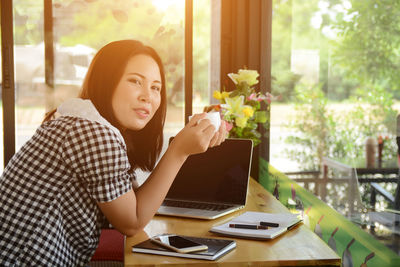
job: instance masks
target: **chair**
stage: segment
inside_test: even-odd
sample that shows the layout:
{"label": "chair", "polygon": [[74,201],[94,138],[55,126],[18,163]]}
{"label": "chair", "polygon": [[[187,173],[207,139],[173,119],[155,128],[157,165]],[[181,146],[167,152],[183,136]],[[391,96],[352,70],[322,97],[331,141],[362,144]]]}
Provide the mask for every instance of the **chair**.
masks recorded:
{"label": "chair", "polygon": [[[372,189],[370,202],[371,206],[375,207],[376,200],[376,196],[377,194],[381,195],[388,201],[390,206],[395,210],[399,211],[400,209],[400,170],[399,168],[397,175],[397,183],[396,188],[395,195],[393,196],[377,183],[371,183],[371,189]],[[396,139],[398,149],[397,151],[397,155],[399,166],[400,164],[400,136],[397,136]],[[400,129],[400,115],[398,115],[397,118],[397,135],[399,135]]]}
{"label": "chair", "polygon": [[[372,207],[375,207],[376,201],[376,196],[379,195],[383,196],[385,200],[389,202],[389,207],[393,210],[387,210],[388,212],[381,214],[375,214],[380,215],[389,222],[395,231],[395,233],[400,233],[399,225],[400,223],[400,168],[397,173],[397,180],[395,194],[394,196],[377,183],[371,183],[371,194],[370,203]],[[397,117],[397,135],[396,139],[397,147],[398,148],[397,153],[398,164],[400,167],[400,113]]]}
{"label": "chair", "polygon": [[323,157],[322,163],[323,169],[323,175],[318,184],[316,190],[317,195],[325,202],[340,213],[352,220],[359,219],[360,214],[365,208],[360,196],[357,174],[354,168],[348,165],[327,157]]}
{"label": "chair", "polygon": [[370,216],[371,220],[376,221],[383,224],[387,226],[396,234],[400,234],[400,226],[399,228],[400,222],[400,169],[397,175],[397,181],[396,188],[394,196],[377,183],[371,183],[371,190],[370,205],[374,208],[376,204],[376,196],[381,195],[389,204],[389,208],[384,211],[374,212],[370,212]]}
{"label": "chair", "polygon": [[108,228],[103,228],[101,232],[99,245],[94,254],[88,266],[95,267],[122,267],[124,259],[124,237],[121,233],[114,229]]}
{"label": "chair", "polygon": [[[375,210],[376,195],[381,194],[386,199],[393,203],[392,207],[397,207],[399,200],[400,178],[397,178],[397,184],[396,197],[394,197],[377,183],[371,183],[372,192],[371,197],[370,206],[366,205],[362,203],[358,180],[357,169],[329,158],[323,158],[323,176],[319,185],[319,197],[325,202],[333,208],[353,222],[360,225],[364,228],[369,229],[369,231],[375,238],[383,240],[386,239],[387,246],[392,248],[398,254],[400,250],[399,245],[400,225],[400,210],[387,209],[380,211]],[[332,190],[335,186],[339,187],[339,190]],[[384,227],[375,228],[377,224]]]}

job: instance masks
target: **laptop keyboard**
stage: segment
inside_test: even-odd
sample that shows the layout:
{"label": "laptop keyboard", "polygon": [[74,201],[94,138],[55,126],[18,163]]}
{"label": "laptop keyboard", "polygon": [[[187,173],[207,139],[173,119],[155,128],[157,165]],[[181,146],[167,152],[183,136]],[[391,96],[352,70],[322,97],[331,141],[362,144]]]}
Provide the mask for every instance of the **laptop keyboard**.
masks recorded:
{"label": "laptop keyboard", "polygon": [[189,202],[172,200],[164,200],[163,205],[168,206],[184,208],[188,208],[206,210],[217,211],[226,209],[232,207],[231,205],[220,204],[202,203]]}

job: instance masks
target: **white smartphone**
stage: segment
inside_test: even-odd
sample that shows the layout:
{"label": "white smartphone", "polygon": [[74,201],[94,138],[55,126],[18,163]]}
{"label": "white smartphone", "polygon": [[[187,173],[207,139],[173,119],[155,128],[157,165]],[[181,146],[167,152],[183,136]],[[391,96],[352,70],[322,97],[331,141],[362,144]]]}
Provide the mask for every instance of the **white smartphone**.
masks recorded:
{"label": "white smartphone", "polygon": [[207,246],[190,240],[180,236],[172,234],[161,234],[163,235],[158,235],[151,238],[151,242],[152,241],[160,245],[175,251],[179,253],[185,253],[199,251],[203,250],[207,250],[208,248]]}

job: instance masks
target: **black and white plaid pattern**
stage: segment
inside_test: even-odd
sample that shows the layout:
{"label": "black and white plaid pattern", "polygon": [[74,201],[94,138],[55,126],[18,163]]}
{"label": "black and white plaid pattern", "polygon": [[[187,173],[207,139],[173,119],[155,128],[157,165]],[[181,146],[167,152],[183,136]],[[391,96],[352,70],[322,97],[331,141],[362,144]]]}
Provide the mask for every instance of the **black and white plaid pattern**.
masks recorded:
{"label": "black and white plaid pattern", "polygon": [[130,165],[127,157],[125,143],[112,129],[99,123],[80,118],[65,116],[42,124],[34,135],[14,156],[5,169],[0,179],[0,266],[83,266],[87,264],[97,247],[101,227],[105,219],[96,203],[111,201],[131,190],[134,174],[129,172]]}

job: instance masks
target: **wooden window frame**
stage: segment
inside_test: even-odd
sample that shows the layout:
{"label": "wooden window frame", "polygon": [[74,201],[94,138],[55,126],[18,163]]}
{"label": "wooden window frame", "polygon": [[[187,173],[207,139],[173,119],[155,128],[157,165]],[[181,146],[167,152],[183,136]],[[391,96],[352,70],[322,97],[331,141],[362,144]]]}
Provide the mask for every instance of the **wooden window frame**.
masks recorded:
{"label": "wooden window frame", "polygon": [[[227,76],[228,73],[236,72],[245,67],[252,69],[258,70],[260,74],[259,79],[259,87],[262,93],[271,92],[271,46],[272,12],[272,1],[258,0],[221,0],[221,8],[220,47],[220,88],[228,88],[229,80]],[[261,144],[254,148],[251,176],[257,180],[259,176],[259,164],[260,156],[269,163],[269,152],[270,132],[262,127],[258,127],[262,135]]]}
{"label": "wooden window frame", "polygon": [[2,64],[2,97],[3,119],[3,136],[4,158],[4,167],[15,153],[15,93],[14,70],[14,56],[13,19],[13,7],[12,0],[1,0],[1,42]]}

